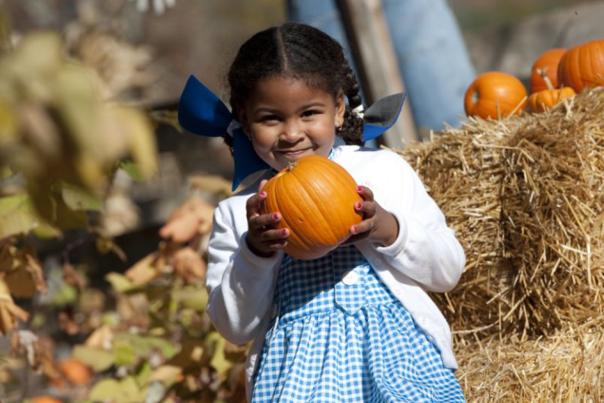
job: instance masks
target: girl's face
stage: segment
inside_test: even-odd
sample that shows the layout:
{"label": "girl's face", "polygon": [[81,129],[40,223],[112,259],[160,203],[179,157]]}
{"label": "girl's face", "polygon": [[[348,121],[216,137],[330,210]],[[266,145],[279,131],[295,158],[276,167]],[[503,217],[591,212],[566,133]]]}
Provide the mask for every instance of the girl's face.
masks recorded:
{"label": "girl's face", "polygon": [[250,139],[257,154],[274,169],[279,170],[287,167],[289,161],[297,160],[306,155],[321,155],[327,157],[335,141],[335,129],[342,125],[345,108],[343,98],[334,99],[332,95],[320,89],[307,85],[303,80],[278,76],[274,76],[259,81],[253,94],[243,106],[241,120],[243,126]]}

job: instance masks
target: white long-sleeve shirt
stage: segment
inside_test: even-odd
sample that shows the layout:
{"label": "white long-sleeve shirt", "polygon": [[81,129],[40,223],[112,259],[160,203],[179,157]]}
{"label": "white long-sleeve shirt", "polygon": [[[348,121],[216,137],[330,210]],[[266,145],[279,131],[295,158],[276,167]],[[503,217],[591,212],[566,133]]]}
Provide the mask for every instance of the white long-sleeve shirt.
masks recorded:
{"label": "white long-sleeve shirt", "polygon": [[[399,234],[393,244],[381,248],[366,239],[354,244],[374,268],[383,282],[410,313],[416,323],[439,349],[444,363],[449,369],[458,367],[453,353],[450,329],[444,317],[425,291],[444,292],[451,290],[459,281],[465,262],[465,255],[453,232],[447,225],[443,214],[426,190],[413,169],[397,154],[387,150],[368,149],[348,145],[335,147],[331,159],[346,169],[359,185],[363,185],[371,189],[377,202],[386,210],[394,214],[399,224]],[[210,293],[208,312],[218,331],[228,340],[237,345],[253,341],[247,369],[248,383],[251,378],[273,310],[273,297],[278,270],[284,253],[280,252],[269,258],[257,256],[248,248],[245,239],[248,228],[246,216],[246,200],[257,191],[260,180],[268,177],[269,171],[241,192],[221,202],[215,211],[213,231],[209,243],[209,262],[206,282]]]}

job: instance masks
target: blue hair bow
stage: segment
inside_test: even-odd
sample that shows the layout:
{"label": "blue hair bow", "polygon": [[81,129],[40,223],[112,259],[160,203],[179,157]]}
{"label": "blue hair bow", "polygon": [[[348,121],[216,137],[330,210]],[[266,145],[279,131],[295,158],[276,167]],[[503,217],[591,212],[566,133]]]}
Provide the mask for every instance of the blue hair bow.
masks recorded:
{"label": "blue hair bow", "polygon": [[[226,134],[232,138],[232,148],[234,163],[234,173],[232,185],[232,190],[236,189],[244,178],[255,172],[270,168],[268,164],[258,157],[250,141],[225,104],[199,80],[191,75],[188,79],[180,97],[178,112],[179,124],[186,130],[199,135],[214,137],[222,137]],[[362,138],[364,142],[374,139],[394,125],[401,111],[405,98],[405,94],[399,93],[382,98],[363,112],[356,112],[363,114],[364,124]]]}

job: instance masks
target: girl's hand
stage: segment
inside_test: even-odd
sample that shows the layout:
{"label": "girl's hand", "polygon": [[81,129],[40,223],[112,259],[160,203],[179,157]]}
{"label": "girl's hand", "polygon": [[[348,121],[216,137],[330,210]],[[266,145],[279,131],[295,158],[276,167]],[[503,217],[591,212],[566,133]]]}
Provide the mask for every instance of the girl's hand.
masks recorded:
{"label": "girl's hand", "polygon": [[363,216],[363,220],[358,224],[351,226],[350,231],[351,236],[346,241],[347,244],[366,238],[380,246],[386,246],[390,245],[396,240],[399,230],[398,222],[394,215],[385,210],[374,200],[372,191],[368,188],[364,186],[358,186],[357,190],[363,201],[355,204],[354,209]]}
{"label": "girl's hand", "polygon": [[246,205],[248,225],[248,232],[246,238],[247,245],[251,251],[257,255],[264,257],[272,257],[278,249],[283,249],[287,243],[289,232],[287,229],[279,229],[277,226],[282,217],[278,212],[265,214],[262,213],[262,206],[267,196],[266,192],[262,190],[267,181],[263,180],[260,184],[259,188],[259,192],[248,199]]}

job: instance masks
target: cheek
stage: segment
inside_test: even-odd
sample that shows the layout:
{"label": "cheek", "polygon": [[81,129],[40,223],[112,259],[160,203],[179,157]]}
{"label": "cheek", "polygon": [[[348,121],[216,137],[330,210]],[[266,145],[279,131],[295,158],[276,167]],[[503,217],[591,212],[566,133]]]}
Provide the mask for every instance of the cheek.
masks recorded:
{"label": "cheek", "polygon": [[313,128],[312,132],[314,133],[314,137],[315,141],[322,143],[327,143],[331,142],[335,140],[335,126],[334,122],[330,121],[324,121],[316,124]]}
{"label": "cheek", "polygon": [[251,141],[255,148],[263,149],[267,149],[272,147],[276,139],[276,136],[272,134],[270,130],[256,130],[252,129],[249,137]]}

